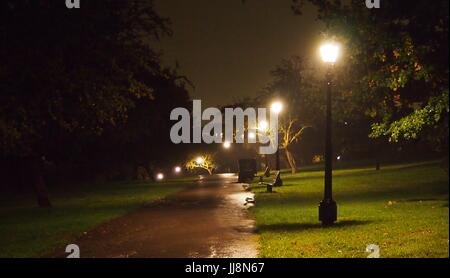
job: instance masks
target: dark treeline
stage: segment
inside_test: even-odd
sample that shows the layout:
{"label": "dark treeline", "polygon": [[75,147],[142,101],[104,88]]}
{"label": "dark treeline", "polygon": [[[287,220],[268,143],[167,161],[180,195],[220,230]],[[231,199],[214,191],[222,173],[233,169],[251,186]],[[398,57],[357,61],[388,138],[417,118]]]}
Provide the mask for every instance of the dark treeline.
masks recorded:
{"label": "dark treeline", "polygon": [[[368,9],[363,1],[357,0],[345,1],[323,0],[291,0],[293,13],[301,15],[307,2],[317,7],[319,20],[326,24],[322,36],[324,41],[333,41],[339,44],[342,52],[333,70],[333,139],[335,158],[339,157],[341,161],[373,161],[378,167],[381,162],[392,161],[420,160],[443,157],[444,167],[448,169],[448,145],[449,141],[448,116],[449,110],[448,67],[449,47],[448,42],[449,2],[445,0],[427,1],[410,1],[404,0],[384,1],[381,9]],[[284,152],[285,164],[295,172],[298,165],[319,161],[324,147],[325,95],[326,87],[324,65],[306,58],[293,56],[281,61],[272,71],[272,79],[256,98],[237,101],[236,106],[249,106],[268,107],[275,98],[284,102],[285,109],[280,116],[280,146]]]}
{"label": "dark treeline", "polygon": [[170,126],[169,113],[173,107],[189,106],[188,80],[179,75],[176,68],[164,68],[159,55],[152,47],[152,42],[171,33],[168,20],[155,14],[152,1],[83,1],[83,9],[67,9],[64,1],[41,1],[13,0],[0,2],[0,170],[2,189],[25,191],[32,189],[36,192],[40,206],[52,206],[46,194],[46,185],[63,186],[82,181],[124,179],[135,178],[137,167],[142,166],[150,172],[157,167],[162,167],[179,157],[179,150],[170,144],[169,131]]}
{"label": "dark treeline", "polygon": [[[342,48],[341,54],[333,70],[333,122],[335,153],[336,157],[340,155],[343,160],[374,160],[379,167],[380,161],[394,161],[419,160],[443,157],[443,165],[448,171],[448,155],[449,131],[448,127],[449,99],[448,69],[449,47],[449,2],[445,0],[427,1],[410,1],[404,0],[382,1],[382,9],[368,9],[363,1],[357,0],[345,1],[323,0],[292,0],[292,11],[300,16],[307,1],[318,9],[318,17],[326,26],[323,33],[323,41],[336,41]],[[268,87],[269,96],[280,94],[296,109],[294,115],[288,115],[288,123],[294,118],[300,127],[310,126],[294,145],[285,144],[286,149],[292,148],[300,159],[309,161],[311,151],[319,154],[318,147],[323,145],[320,139],[323,132],[323,110],[325,85],[324,74],[320,68],[324,66],[305,62],[301,59],[295,57],[283,62],[273,71],[274,80]],[[310,71],[318,73],[319,81],[310,75]]]}
{"label": "dark treeline", "polygon": [[[257,97],[237,100],[226,107],[269,107],[273,101],[281,101],[284,107],[279,117],[280,130],[279,135],[279,144],[281,152],[281,168],[290,168],[294,173],[301,166],[323,163],[324,158],[323,154],[325,142],[325,101],[326,83],[321,66],[298,56],[293,56],[282,61],[271,71],[272,79],[259,93]],[[348,104],[351,100],[345,90],[335,85],[333,93],[333,142],[335,166],[361,164],[381,167],[388,163],[434,159],[440,159],[447,155],[433,141],[428,139],[426,134],[414,140],[401,140],[394,142],[387,137],[373,138],[369,137],[374,120],[365,113],[364,108]],[[258,155],[258,145],[252,144],[233,145],[230,150],[218,152],[217,161],[219,166],[223,169],[230,168],[237,171],[235,158],[257,158],[260,171],[268,164],[272,170],[275,166],[275,155]]]}
{"label": "dark treeline", "polygon": [[[4,0],[0,4],[0,189],[23,192],[33,189],[37,193],[39,206],[51,206],[46,186],[67,186],[81,182],[133,179],[143,170],[150,179],[154,172],[206,152],[217,154],[217,171],[235,170],[237,158],[256,157],[265,165],[274,158],[257,156],[255,145],[246,144],[224,151],[221,145],[199,144],[195,147],[171,144],[169,136],[170,122],[169,112],[175,107],[191,107],[188,91],[190,84],[176,69],[162,66],[161,56],[152,45],[161,37],[171,35],[170,22],[156,13],[152,1],[131,0],[127,1],[112,0],[84,1],[82,9],[67,9],[64,1]],[[318,17],[327,27],[323,34],[324,40],[334,40],[343,46],[342,54],[333,71],[333,139],[335,154],[342,161],[372,160],[376,165],[386,161],[443,157],[448,164],[448,53],[448,1],[384,1],[382,9],[366,9],[364,1],[292,0],[293,13],[301,14],[305,3],[310,2],[318,8]],[[230,106],[247,107],[269,107],[272,100],[282,100],[286,107],[280,116],[280,144],[284,166],[295,172],[298,166],[320,161],[323,153],[325,89],[324,65],[294,55],[282,61],[272,69],[272,79],[256,98],[241,100]]]}

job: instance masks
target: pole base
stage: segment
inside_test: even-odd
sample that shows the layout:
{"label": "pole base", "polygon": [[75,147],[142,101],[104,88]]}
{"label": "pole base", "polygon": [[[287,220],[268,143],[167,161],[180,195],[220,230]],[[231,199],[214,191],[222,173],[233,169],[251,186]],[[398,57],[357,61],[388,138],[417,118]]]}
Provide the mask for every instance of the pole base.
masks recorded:
{"label": "pole base", "polygon": [[319,219],[322,223],[324,225],[332,225],[337,219],[337,205],[335,201],[331,199],[325,199],[320,202],[319,207]]}

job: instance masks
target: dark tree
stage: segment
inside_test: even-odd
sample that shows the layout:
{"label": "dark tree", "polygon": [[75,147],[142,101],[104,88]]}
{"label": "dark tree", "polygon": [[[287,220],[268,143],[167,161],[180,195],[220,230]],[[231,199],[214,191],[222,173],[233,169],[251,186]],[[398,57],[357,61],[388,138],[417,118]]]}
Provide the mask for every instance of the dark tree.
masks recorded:
{"label": "dark tree", "polygon": [[323,96],[320,89],[320,79],[317,78],[316,69],[309,64],[306,60],[297,56],[283,60],[271,73],[273,79],[265,89],[267,93],[266,102],[276,99],[280,99],[284,104],[285,107],[279,117],[280,133],[280,148],[283,149],[292,173],[296,173],[297,169],[297,160],[299,147],[297,143],[301,141],[304,134],[309,128],[320,129],[321,127],[323,107]]}
{"label": "dark tree", "polygon": [[134,144],[141,138],[150,138],[149,145],[158,143],[163,135],[159,133],[164,122],[156,118],[162,110],[166,111],[174,105],[184,103],[189,99],[183,83],[174,70],[165,69],[161,66],[160,55],[153,50],[152,42],[164,35],[170,35],[169,21],[155,14],[152,1],[116,1],[112,0],[98,1],[84,1],[82,9],[66,9],[64,1],[38,1],[16,0],[0,2],[0,41],[0,81],[0,153],[5,163],[14,160],[32,176],[27,182],[32,184],[37,193],[39,205],[45,207],[51,206],[42,174],[43,162],[50,163],[60,166],[67,162],[82,164],[89,161],[92,165],[105,163],[107,153],[116,153],[123,158],[130,160],[136,156],[143,144]]}

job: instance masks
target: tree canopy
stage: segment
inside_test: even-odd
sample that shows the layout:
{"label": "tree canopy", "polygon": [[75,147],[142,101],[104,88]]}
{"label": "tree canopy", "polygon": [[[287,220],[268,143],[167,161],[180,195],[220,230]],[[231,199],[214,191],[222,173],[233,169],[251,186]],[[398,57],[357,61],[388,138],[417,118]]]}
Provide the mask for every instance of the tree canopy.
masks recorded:
{"label": "tree canopy", "polygon": [[[444,149],[448,149],[448,54],[449,50],[448,39],[448,1],[443,0],[431,1],[384,1],[382,9],[368,9],[363,1],[308,0],[318,8],[319,14],[318,19],[324,21],[327,27],[324,38],[337,40],[343,47],[342,65],[339,66],[339,73],[345,81],[342,87],[347,93],[347,97],[352,99],[353,107],[371,118],[373,123],[371,137],[387,136],[391,141],[425,138],[431,129],[435,136],[427,138]],[[301,13],[305,0],[293,0],[292,7],[295,13]]]}
{"label": "tree canopy", "polygon": [[171,34],[169,20],[160,16],[155,12],[152,1],[126,0],[84,1],[82,9],[67,9],[64,1],[46,1],[8,0],[0,2],[0,37],[2,42],[0,46],[0,127],[0,153],[2,158],[41,161],[58,165],[70,162],[80,165],[88,164],[93,167],[87,173],[92,176],[104,164],[108,168],[124,162],[139,164],[158,160],[159,155],[168,144],[164,131],[169,129],[169,112],[175,106],[187,106],[189,99],[186,78],[178,74],[178,69],[162,67],[161,54],[154,50],[153,43],[161,37]]}

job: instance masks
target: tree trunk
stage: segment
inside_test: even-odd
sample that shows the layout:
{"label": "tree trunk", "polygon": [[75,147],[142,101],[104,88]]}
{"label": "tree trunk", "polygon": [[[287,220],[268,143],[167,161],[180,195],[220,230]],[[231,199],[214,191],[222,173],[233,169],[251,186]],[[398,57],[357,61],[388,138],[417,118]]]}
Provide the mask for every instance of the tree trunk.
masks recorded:
{"label": "tree trunk", "polygon": [[375,167],[377,171],[381,169],[380,161],[377,156],[376,163],[376,167]]}
{"label": "tree trunk", "polygon": [[142,166],[138,166],[136,172],[137,173],[136,176],[137,180],[142,181],[148,181],[150,178],[150,176],[146,168]]}
{"label": "tree trunk", "polygon": [[266,155],[264,155],[264,162],[266,167],[269,167],[269,170],[271,168],[268,158],[268,156]]}
{"label": "tree trunk", "polygon": [[47,208],[52,207],[51,203],[49,199],[48,192],[45,182],[42,175],[41,164],[41,163],[40,159],[32,159],[29,163],[30,174],[31,182],[37,198],[37,200],[39,207],[43,208]]}
{"label": "tree trunk", "polygon": [[288,148],[285,148],[285,152],[289,165],[290,165],[292,174],[295,174],[297,172],[297,168],[296,161],[294,157],[291,152],[290,152]]}
{"label": "tree trunk", "polygon": [[375,153],[375,163],[376,163],[375,168],[378,172],[381,168],[381,159],[383,152],[383,147],[381,142],[379,141],[381,140],[377,140],[375,143],[375,146],[377,151]]}
{"label": "tree trunk", "polygon": [[[380,153],[378,152],[376,152],[375,157],[375,168],[378,172],[381,168],[381,166]],[[378,145],[378,150],[381,151],[381,147],[379,146]]]}

